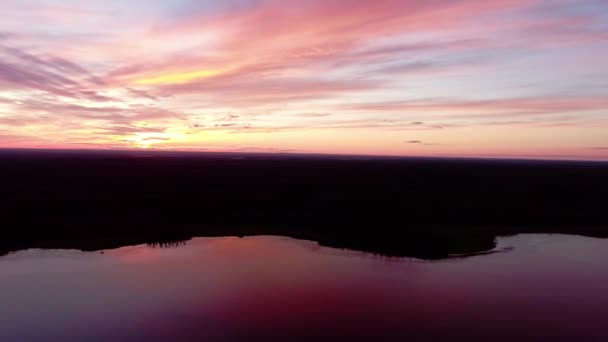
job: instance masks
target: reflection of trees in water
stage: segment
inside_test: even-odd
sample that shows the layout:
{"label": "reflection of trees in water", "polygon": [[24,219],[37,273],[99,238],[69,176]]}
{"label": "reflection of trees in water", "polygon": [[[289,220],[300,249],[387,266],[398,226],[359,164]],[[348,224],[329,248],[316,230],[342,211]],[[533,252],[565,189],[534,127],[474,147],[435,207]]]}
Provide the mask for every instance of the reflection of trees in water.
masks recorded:
{"label": "reflection of trees in water", "polygon": [[152,242],[147,244],[148,247],[153,248],[176,248],[181,247],[186,245],[187,241],[188,240],[177,240],[175,241],[154,242]]}

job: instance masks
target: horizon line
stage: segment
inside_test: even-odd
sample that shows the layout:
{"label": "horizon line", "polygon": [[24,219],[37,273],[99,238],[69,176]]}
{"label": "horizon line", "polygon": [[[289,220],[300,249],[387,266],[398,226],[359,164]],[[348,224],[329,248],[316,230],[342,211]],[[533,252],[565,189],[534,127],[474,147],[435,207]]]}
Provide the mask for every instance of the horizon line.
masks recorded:
{"label": "horizon line", "polygon": [[242,151],[230,150],[226,151],[216,150],[177,150],[154,148],[123,148],[119,149],[109,148],[102,149],[98,148],[57,148],[47,147],[43,148],[31,147],[0,147],[0,152],[5,151],[26,151],[49,152],[81,152],[134,153],[173,153],[196,154],[211,154],[258,155],[280,155],[303,156],[330,157],[371,158],[390,159],[441,159],[464,160],[483,160],[508,161],[566,162],[601,163],[608,163],[608,158],[598,159],[578,159],[559,156],[533,156],[491,155],[425,155],[427,156],[416,155],[365,154],[333,153],[307,152],[287,151]]}

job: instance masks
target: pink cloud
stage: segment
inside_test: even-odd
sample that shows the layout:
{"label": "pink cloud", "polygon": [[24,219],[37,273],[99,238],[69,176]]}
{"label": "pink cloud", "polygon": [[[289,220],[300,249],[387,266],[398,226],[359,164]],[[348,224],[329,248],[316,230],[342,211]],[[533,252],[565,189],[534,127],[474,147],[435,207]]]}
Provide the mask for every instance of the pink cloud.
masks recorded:
{"label": "pink cloud", "polygon": [[[23,26],[16,19],[0,35],[0,130],[8,136],[26,137],[20,142],[12,139],[10,144],[34,144],[37,135],[42,145],[132,146],[129,141],[150,142],[163,146],[191,146],[194,142],[173,140],[208,134],[252,147],[269,133],[283,132],[290,149],[300,150],[306,143],[298,135],[305,131],[314,139],[334,132],[345,141],[328,142],[324,149],[364,150],[354,132],[370,131],[382,151],[389,153],[403,147],[404,138],[395,136],[400,132],[415,131],[422,141],[442,141],[437,147],[448,154],[451,145],[443,140],[457,140],[453,130],[471,128],[480,137],[490,130],[508,129],[579,132],[580,146],[602,146],[600,129],[607,126],[600,116],[608,110],[606,88],[601,88],[608,52],[601,49],[608,38],[602,15],[567,1],[548,2],[539,0],[321,1],[292,2],[275,0],[262,0],[236,6],[224,5],[201,11],[144,11],[130,3],[114,16],[104,2],[90,2],[79,7],[55,6],[29,7],[37,21]],[[13,0],[5,6],[12,13],[23,12],[23,6]],[[556,150],[563,148],[546,133],[542,138]],[[208,113],[233,112],[239,119],[228,119]],[[153,9],[161,3],[151,2],[145,6]],[[589,7],[602,5],[588,1]]]}

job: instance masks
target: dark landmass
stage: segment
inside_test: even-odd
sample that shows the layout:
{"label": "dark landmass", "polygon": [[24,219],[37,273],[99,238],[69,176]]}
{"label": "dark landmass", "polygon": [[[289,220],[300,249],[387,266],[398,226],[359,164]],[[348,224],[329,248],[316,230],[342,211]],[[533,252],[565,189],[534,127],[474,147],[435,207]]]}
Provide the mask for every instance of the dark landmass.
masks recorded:
{"label": "dark landmass", "polygon": [[72,248],[86,250],[98,250],[142,243],[159,243],[186,240],[194,236],[259,235],[281,235],[317,241],[322,245],[366,251],[393,256],[409,256],[431,259],[446,257],[451,254],[475,253],[494,248],[496,236],[523,233],[564,233],[608,238],[608,162],[545,161],[304,155],[165,152],[0,150],[0,255],[26,248]]}

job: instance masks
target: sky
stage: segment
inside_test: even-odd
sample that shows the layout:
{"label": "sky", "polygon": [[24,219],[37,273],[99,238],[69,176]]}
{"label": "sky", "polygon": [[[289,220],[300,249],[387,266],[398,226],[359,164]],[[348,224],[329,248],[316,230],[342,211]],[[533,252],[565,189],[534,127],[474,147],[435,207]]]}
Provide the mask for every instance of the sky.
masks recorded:
{"label": "sky", "polygon": [[87,0],[2,0],[0,27],[0,148],[137,149],[426,156],[446,156],[608,160],[608,1],[602,0],[373,0],[299,1],[269,0],[151,0],[143,1]]}

